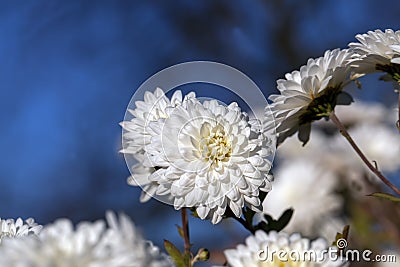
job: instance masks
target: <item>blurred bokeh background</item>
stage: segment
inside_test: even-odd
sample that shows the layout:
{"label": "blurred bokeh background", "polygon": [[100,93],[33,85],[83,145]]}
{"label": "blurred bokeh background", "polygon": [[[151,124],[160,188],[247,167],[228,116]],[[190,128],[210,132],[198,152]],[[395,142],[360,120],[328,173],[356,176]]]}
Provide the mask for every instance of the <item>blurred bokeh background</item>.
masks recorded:
{"label": "blurred bokeh background", "polygon": [[[118,153],[121,146],[121,129],[118,123],[122,121],[127,104],[135,91],[147,78],[166,67],[186,61],[209,60],[224,63],[239,69],[253,79],[266,95],[275,92],[275,81],[286,73],[299,68],[311,57],[320,57],[326,49],[345,48],[349,42],[355,41],[355,34],[377,29],[399,29],[400,1],[329,0],[323,1],[314,0],[296,1],[291,0],[221,1],[54,1],[35,0],[31,1],[0,1],[0,14],[0,218],[33,217],[42,224],[49,223],[60,217],[68,217],[75,222],[103,218],[106,210],[122,211],[130,215],[146,236],[160,246],[164,238],[180,243],[175,225],[180,223],[180,214],[171,207],[155,201],[139,204],[140,189],[127,186],[126,182],[129,172],[122,155]],[[248,234],[233,222],[224,222],[217,226],[192,218],[190,222],[192,242],[212,249],[231,246]],[[389,106],[395,102],[392,91],[380,89],[388,85],[379,82],[379,90],[370,86],[356,96],[369,100],[377,100]]]}

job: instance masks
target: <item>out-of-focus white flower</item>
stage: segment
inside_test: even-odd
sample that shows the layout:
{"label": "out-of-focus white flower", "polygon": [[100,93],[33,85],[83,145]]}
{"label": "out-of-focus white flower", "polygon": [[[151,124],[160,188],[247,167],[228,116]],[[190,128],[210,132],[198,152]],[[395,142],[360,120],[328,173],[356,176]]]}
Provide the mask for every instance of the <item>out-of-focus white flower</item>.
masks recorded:
{"label": "out-of-focus white flower", "polygon": [[294,213],[288,225],[286,226],[285,231],[292,232],[299,232],[304,235],[311,236],[315,233],[320,224],[324,222],[327,218],[331,218],[334,213],[339,211],[343,203],[343,201],[339,195],[334,193],[335,187],[339,181],[338,177],[328,169],[323,168],[314,163],[307,160],[299,160],[295,161],[286,161],[281,164],[274,174],[275,180],[273,183],[273,190],[269,192],[263,203],[263,212],[270,215],[277,220],[287,208],[294,208]]}
{"label": "out-of-focus white flower", "polygon": [[[365,185],[365,174],[369,174],[369,171],[356,153],[331,122],[321,121],[313,125],[314,128],[311,134],[311,140],[308,145],[304,147],[293,137],[287,139],[284,143],[280,145],[277,155],[279,160],[288,161],[300,158],[313,162],[319,166],[334,173],[341,178],[340,186],[346,186],[357,191],[361,194],[368,193],[364,189],[368,189]],[[380,170],[384,172],[394,172],[400,169],[400,159],[398,156],[400,153],[400,140],[397,132],[392,122],[397,115],[395,108],[388,109],[379,104],[370,102],[365,102],[358,100],[350,106],[337,106],[335,112],[344,125],[345,124],[356,143],[366,155],[370,161],[376,161]],[[371,175],[372,181],[378,181],[373,175]]]}
{"label": "out-of-focus white flower", "polygon": [[42,227],[43,226],[36,224],[33,218],[28,218],[28,219],[24,221],[20,218],[16,220],[12,219],[1,219],[0,217],[0,244],[3,238],[11,238],[24,236],[32,234],[36,235],[41,231]]}
{"label": "out-of-focus white flower", "polygon": [[328,251],[329,245],[325,240],[320,238],[314,241],[304,238],[299,234],[295,234],[289,235],[283,232],[278,233],[272,230],[268,235],[259,229],[254,236],[247,237],[245,244],[238,245],[236,249],[229,249],[224,251],[229,266],[234,267],[282,267],[280,266],[303,267],[343,266],[344,261],[340,259],[336,260],[328,258],[328,252],[323,257],[323,251]]}
{"label": "out-of-focus white flower", "polygon": [[[395,74],[389,72],[396,70],[391,67],[397,68],[392,64],[400,64],[400,31],[395,32],[389,28],[383,32],[381,30],[369,31],[365,34],[360,34],[356,35],[356,39],[360,42],[356,43],[350,43],[349,46],[354,50],[354,59],[352,59],[352,65],[356,66],[355,72],[359,73],[361,75],[379,71],[387,72],[392,75]],[[398,65],[397,70],[400,69]]]}
{"label": "out-of-focus white flower", "polygon": [[139,267],[147,266],[154,267],[174,266],[169,259],[150,243],[142,239],[141,235],[139,235],[132,222],[127,216],[121,215],[118,220],[113,213],[107,213],[107,220],[109,227],[106,229],[104,221],[98,221],[93,223],[87,222],[80,223],[75,230],[70,220],[65,219],[61,219],[50,225],[46,226],[38,236],[29,236],[21,238],[4,240],[0,252],[0,265],[5,266],[28,267],[48,267],[52,266],[63,267]]}
{"label": "out-of-focus white flower", "polygon": [[[399,169],[400,165],[400,139],[398,133],[394,127],[391,128],[383,124],[373,124],[366,122],[349,129],[349,133],[361,150],[371,162],[376,161],[378,168],[384,172],[393,172]],[[361,175],[370,172],[360,158],[342,136],[338,135],[333,141],[336,149],[337,157],[345,158],[347,169],[356,169]],[[370,176],[375,177],[375,174]]]}
{"label": "out-of-focus white flower", "polygon": [[236,102],[224,107],[214,100],[202,103],[194,98],[182,105],[176,107],[170,114],[169,118],[149,124],[149,130],[152,134],[151,142],[144,147],[145,153],[144,166],[156,169],[149,177],[151,184],[147,193],[157,195],[172,197],[174,206],[177,210],[183,207],[195,207],[200,219],[211,218],[212,223],[218,223],[222,218],[228,206],[237,217],[241,216],[243,207],[247,206],[256,211],[260,211],[259,190],[269,191],[271,178],[268,174],[272,163],[265,158],[273,153],[272,138],[266,136],[259,131],[255,131],[250,123],[246,114],[242,113]]}
{"label": "out-of-focus white flower", "polygon": [[397,122],[395,121],[399,120],[399,109],[398,105],[393,106],[389,107],[388,112],[388,116],[385,118],[387,122],[391,125],[395,125],[394,124],[393,122]]}
{"label": "out-of-focus white flower", "polygon": [[[297,141],[295,137],[288,137],[285,142],[279,146],[277,153],[277,158],[281,164],[287,164],[287,162],[297,161],[300,159],[305,162],[312,162],[312,164],[318,166],[322,169],[328,170],[340,176],[343,172],[344,168],[347,168],[347,162],[341,151],[337,151],[336,145],[334,141],[336,136],[337,129],[332,125],[321,122],[314,125],[320,127],[315,127],[311,133],[310,137],[310,141],[307,146],[303,146]],[[322,130],[329,125],[335,131],[329,135]]]}
{"label": "out-of-focus white flower", "polygon": [[389,114],[388,110],[381,103],[373,102],[364,102],[359,100],[355,100],[351,105],[347,106],[336,106],[335,112],[340,121],[347,126],[351,126],[357,124],[368,122],[369,123],[382,123],[386,121]]}
{"label": "out-of-focus white flower", "polygon": [[327,240],[331,243],[335,240],[336,240],[336,237],[337,233],[342,233],[344,228],[346,225],[350,225],[350,229],[353,229],[353,226],[352,226],[347,218],[335,217],[331,217],[329,218],[325,218],[319,227],[318,226],[317,234]]}
{"label": "out-of-focus white flower", "polygon": [[318,129],[313,129],[310,135],[310,141],[307,146],[303,146],[294,136],[287,138],[284,143],[282,143],[277,151],[276,157],[280,160],[288,160],[290,161],[301,158],[304,159],[309,159],[317,163],[328,160],[327,158],[331,155],[327,153],[330,149],[329,137]]}
{"label": "out-of-focus white flower", "polygon": [[323,117],[327,117],[337,104],[349,104],[350,98],[342,93],[343,87],[349,83],[350,69],[346,64],[353,54],[348,50],[341,50],[337,49],[332,51],[326,51],[323,57],[308,60],[307,65],[301,67],[299,71],[294,71],[285,75],[285,79],[281,79],[277,81],[277,88],[281,93],[278,95],[272,95],[268,98],[274,102],[270,105],[276,124],[276,132],[278,135],[278,143],[281,143],[288,137],[299,131],[299,139],[304,143],[308,142],[311,122],[318,120]]}

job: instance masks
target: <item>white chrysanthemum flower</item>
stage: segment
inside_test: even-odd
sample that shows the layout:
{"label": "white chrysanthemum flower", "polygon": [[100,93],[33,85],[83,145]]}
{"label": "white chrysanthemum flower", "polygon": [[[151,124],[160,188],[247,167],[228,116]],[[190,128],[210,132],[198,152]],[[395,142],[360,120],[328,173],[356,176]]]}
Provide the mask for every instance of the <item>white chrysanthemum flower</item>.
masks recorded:
{"label": "white chrysanthemum flower", "polygon": [[[129,121],[124,121],[120,123],[125,131],[123,135],[124,146],[121,152],[125,154],[131,154],[135,155],[144,153],[143,149],[145,145],[149,144],[151,137],[146,129],[150,122],[156,121],[162,118],[168,118],[168,112],[172,109],[167,109],[181,105],[184,100],[181,91],[177,90],[170,99],[167,97],[162,89],[158,88],[152,93],[148,91],[144,94],[144,101],[136,101],[135,103],[136,109],[128,109],[128,112],[134,117]],[[195,94],[191,92],[184,98],[194,98]]]}
{"label": "white chrysanthemum flower", "polygon": [[242,207],[247,206],[256,211],[260,211],[259,190],[270,191],[270,178],[268,174],[272,163],[265,158],[273,153],[272,141],[261,133],[254,131],[247,117],[235,103],[225,106],[219,104],[214,100],[202,103],[193,99],[184,105],[176,107],[167,119],[149,124],[149,130],[152,134],[151,142],[144,147],[145,152],[144,166],[156,169],[149,177],[152,188],[146,193],[162,196],[172,197],[174,206],[177,210],[183,207],[196,207],[197,213],[201,219],[210,218],[214,224],[220,222],[228,206],[237,217],[242,216]]}
{"label": "white chrysanthemum flower", "polygon": [[395,31],[388,29],[383,32],[381,30],[369,31],[365,34],[359,34],[355,36],[359,43],[350,43],[349,45],[354,51],[354,59],[352,59],[352,64],[356,67],[355,71],[361,75],[379,71],[386,72],[392,75],[391,71],[400,70],[400,65],[396,68],[394,64],[400,64],[400,31]]}
{"label": "white chrysanthemum flower", "polygon": [[43,226],[36,224],[33,218],[28,218],[28,219],[24,221],[20,218],[16,220],[12,219],[1,219],[0,217],[0,244],[3,238],[11,238],[24,236],[32,234],[36,235],[41,231],[42,227]]}
{"label": "white chrysanthemum flower", "polygon": [[121,215],[118,221],[114,213],[107,213],[108,228],[105,227],[104,221],[90,222],[81,222],[75,230],[70,220],[65,219],[61,219],[52,224],[45,227],[39,236],[32,236],[16,239],[10,239],[4,240],[0,253],[0,266],[6,266],[31,267],[48,267],[52,266],[63,267],[138,267],[148,266],[155,267],[173,266],[169,259],[150,243],[142,239],[135,228],[131,220],[126,215]]}
{"label": "white chrysanthemum flower", "polygon": [[327,117],[337,104],[348,104],[352,101],[350,96],[342,92],[343,87],[350,82],[350,67],[346,65],[352,54],[349,50],[342,50],[336,49],[332,51],[326,51],[323,57],[308,60],[307,65],[301,67],[299,71],[294,71],[285,75],[285,79],[281,79],[277,81],[277,88],[281,94],[277,95],[272,95],[268,98],[274,102],[270,105],[276,124],[276,132],[278,135],[278,143],[282,143],[287,137],[299,131],[299,139],[305,143],[308,141],[311,122],[319,119],[323,117]]}
{"label": "white chrysanthemum flower", "polygon": [[345,262],[339,259],[329,259],[329,253],[326,253],[330,247],[327,242],[322,238],[312,241],[306,238],[302,238],[301,234],[295,234],[289,235],[283,232],[278,233],[273,230],[268,234],[260,230],[253,236],[249,236],[246,240],[246,244],[239,244],[236,249],[229,249],[224,251],[229,266],[234,267],[280,267],[284,266],[297,267],[312,267],[335,266],[343,266]]}
{"label": "white chrysanthemum flower", "polygon": [[[383,124],[375,124],[366,122],[355,126],[349,129],[349,133],[366,156],[371,161],[376,161],[379,170],[386,172],[396,172],[400,167],[400,139],[397,131],[394,129]],[[335,145],[335,152],[338,157],[345,159],[343,163],[346,163],[347,169],[357,170],[361,177],[365,173],[370,173],[370,172],[362,161],[342,136],[337,135],[333,141]],[[371,177],[375,177],[373,174]],[[378,181],[376,178],[374,181]]]}
{"label": "white chrysanthemum flower", "polygon": [[281,216],[284,211],[290,208],[294,208],[294,213],[289,223],[285,228],[285,231],[292,232],[299,232],[304,235],[311,236],[315,233],[320,224],[337,212],[340,211],[343,201],[339,195],[334,193],[335,188],[339,181],[338,177],[334,173],[307,160],[299,160],[295,161],[284,161],[274,173],[273,189],[268,194],[263,203],[263,212],[277,219]]}

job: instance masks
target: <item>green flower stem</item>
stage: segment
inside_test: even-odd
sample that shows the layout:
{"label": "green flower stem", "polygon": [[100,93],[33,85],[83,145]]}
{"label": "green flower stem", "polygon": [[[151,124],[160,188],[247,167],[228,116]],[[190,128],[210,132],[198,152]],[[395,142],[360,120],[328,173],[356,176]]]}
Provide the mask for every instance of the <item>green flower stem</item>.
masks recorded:
{"label": "green flower stem", "polygon": [[182,225],[184,242],[184,251],[185,255],[190,255],[190,242],[189,229],[189,225],[187,213],[187,210],[184,206],[181,210],[182,221]]}
{"label": "green flower stem", "polygon": [[340,121],[334,112],[331,112],[329,117],[339,130],[341,134],[345,137],[352,147],[362,160],[373,173],[388,186],[397,194],[400,195],[400,190],[394,185],[375,167],[373,165],[366,157],[357,145],[349,134],[345,127]]}

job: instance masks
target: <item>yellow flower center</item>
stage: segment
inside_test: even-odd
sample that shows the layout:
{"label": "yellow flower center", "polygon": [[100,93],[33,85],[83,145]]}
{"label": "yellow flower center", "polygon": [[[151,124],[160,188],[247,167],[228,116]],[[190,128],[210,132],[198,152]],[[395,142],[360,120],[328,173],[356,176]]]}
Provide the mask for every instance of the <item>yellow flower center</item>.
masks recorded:
{"label": "yellow flower center", "polygon": [[201,154],[203,159],[207,161],[212,162],[212,164],[219,165],[220,162],[227,162],[231,156],[232,148],[229,138],[226,134],[224,128],[219,124],[210,130],[208,135],[203,137],[202,138],[199,143],[199,151]]}

